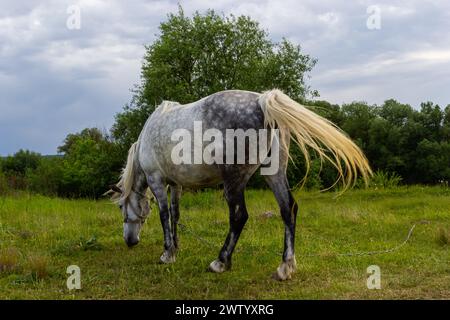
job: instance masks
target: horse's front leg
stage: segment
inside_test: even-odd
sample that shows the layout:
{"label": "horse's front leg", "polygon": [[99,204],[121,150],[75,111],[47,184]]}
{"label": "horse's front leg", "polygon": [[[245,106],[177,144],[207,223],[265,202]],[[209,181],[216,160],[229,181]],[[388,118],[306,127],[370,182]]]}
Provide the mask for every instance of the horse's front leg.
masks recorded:
{"label": "horse's front leg", "polygon": [[163,229],[164,239],[164,251],[159,260],[163,263],[171,263],[175,262],[176,258],[176,251],[171,230],[170,221],[170,216],[169,212],[168,203],[167,192],[163,180],[160,176],[150,176],[146,179],[148,180],[148,184],[158,203],[161,223]]}

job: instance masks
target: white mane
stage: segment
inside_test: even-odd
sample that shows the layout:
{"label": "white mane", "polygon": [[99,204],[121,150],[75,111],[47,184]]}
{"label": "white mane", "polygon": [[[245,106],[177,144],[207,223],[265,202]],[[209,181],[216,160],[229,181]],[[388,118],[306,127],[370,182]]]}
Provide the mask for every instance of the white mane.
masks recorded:
{"label": "white mane", "polygon": [[162,109],[161,113],[164,113],[172,111],[176,109],[178,109],[178,107],[180,107],[184,106],[179,103],[174,101],[163,101],[160,106],[161,110]]}
{"label": "white mane", "polygon": [[130,148],[128,154],[127,162],[125,167],[122,171],[119,182],[118,181],[117,186],[122,190],[122,194],[114,199],[118,201],[121,198],[126,199],[130,194],[132,190],[133,185],[134,167],[135,167],[134,162],[136,152],[137,148],[137,142],[134,142]]}

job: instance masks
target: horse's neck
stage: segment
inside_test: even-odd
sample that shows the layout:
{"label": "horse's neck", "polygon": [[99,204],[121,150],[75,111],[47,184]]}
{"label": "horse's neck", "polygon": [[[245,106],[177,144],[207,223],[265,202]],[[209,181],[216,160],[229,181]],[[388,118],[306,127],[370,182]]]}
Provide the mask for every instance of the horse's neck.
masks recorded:
{"label": "horse's neck", "polygon": [[134,191],[141,192],[145,191],[147,187],[147,182],[146,177],[143,171],[138,164],[136,164],[134,170],[133,180],[132,185],[134,187],[132,187]]}

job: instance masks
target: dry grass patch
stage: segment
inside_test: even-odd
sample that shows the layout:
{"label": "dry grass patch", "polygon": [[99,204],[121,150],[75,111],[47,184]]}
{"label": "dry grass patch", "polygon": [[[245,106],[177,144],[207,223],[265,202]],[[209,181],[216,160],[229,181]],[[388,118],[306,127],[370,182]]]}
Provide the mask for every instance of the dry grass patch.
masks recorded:
{"label": "dry grass patch", "polygon": [[450,229],[446,229],[442,227],[438,229],[436,236],[436,241],[439,245],[444,246],[448,246],[450,243]]}
{"label": "dry grass patch", "polygon": [[40,279],[46,278],[48,275],[48,267],[49,261],[48,257],[44,256],[35,255],[31,255],[30,257],[29,255],[27,262],[27,266],[33,278],[37,280]]}
{"label": "dry grass patch", "polygon": [[19,254],[18,250],[14,248],[8,248],[4,249],[0,249],[0,273],[7,272],[12,272],[18,269],[18,264],[20,255]]}

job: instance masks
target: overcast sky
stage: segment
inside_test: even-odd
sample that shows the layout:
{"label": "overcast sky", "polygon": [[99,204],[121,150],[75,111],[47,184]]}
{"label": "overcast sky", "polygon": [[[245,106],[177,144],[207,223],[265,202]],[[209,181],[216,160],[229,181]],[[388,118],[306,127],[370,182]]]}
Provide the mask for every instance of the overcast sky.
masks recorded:
{"label": "overcast sky", "polygon": [[[304,51],[319,60],[308,83],[320,92],[321,98],[338,104],[359,100],[380,104],[390,97],[418,108],[421,102],[430,100],[443,106],[450,104],[450,0],[376,1],[263,0],[253,1],[231,0],[199,1],[84,0],[78,1],[28,1],[2,0],[0,4],[0,155],[11,154],[21,148],[33,150],[45,154],[54,154],[66,135],[88,127],[111,128],[115,115],[131,98],[130,88],[139,81],[140,66],[144,52],[144,45],[152,42],[158,32],[158,25],[171,12],[176,12],[178,2],[183,6],[187,14],[212,8],[225,14],[248,15],[259,21],[275,42],[284,37],[301,45]],[[74,4],[80,9],[81,29],[73,29],[72,21],[68,8]]]}

